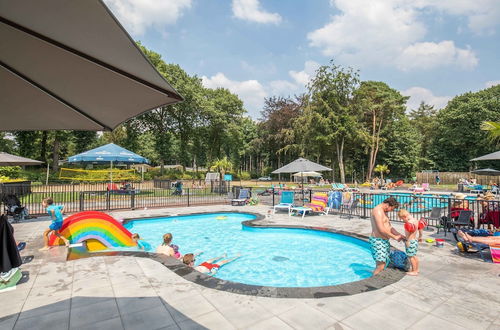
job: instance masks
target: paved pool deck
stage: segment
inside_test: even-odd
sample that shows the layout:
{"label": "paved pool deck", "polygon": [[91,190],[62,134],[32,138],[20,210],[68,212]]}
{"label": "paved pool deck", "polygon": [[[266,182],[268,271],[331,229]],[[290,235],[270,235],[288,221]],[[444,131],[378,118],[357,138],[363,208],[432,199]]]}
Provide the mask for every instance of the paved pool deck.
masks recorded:
{"label": "paved pool deck", "polygon": [[[422,243],[420,251],[421,273],[418,277],[404,276],[401,280],[377,290],[346,296],[313,299],[271,298],[243,295],[211,289],[186,280],[153,259],[130,256],[104,256],[66,261],[66,247],[54,248],[47,252],[39,252],[42,231],[48,226],[49,220],[44,217],[14,225],[16,240],[28,242],[28,246],[22,253],[23,258],[32,256],[32,260],[21,267],[25,277],[15,290],[0,293],[0,329],[204,329],[441,329],[500,329],[500,265],[484,261],[477,255],[465,256],[457,253],[450,234],[444,248],[438,248],[428,243]],[[293,225],[302,224],[310,226],[327,227],[363,235],[370,235],[370,222],[366,219],[341,217],[337,215],[317,216],[293,217],[281,212],[263,220],[271,224]],[[223,205],[199,207],[155,209],[118,212],[110,212],[117,218],[133,218],[206,212],[235,211],[268,214],[269,206],[248,206],[236,207]],[[425,231],[424,235],[436,238],[435,233]],[[392,243],[396,248],[403,248],[403,243]],[[402,224],[394,223],[394,227],[402,231]]]}

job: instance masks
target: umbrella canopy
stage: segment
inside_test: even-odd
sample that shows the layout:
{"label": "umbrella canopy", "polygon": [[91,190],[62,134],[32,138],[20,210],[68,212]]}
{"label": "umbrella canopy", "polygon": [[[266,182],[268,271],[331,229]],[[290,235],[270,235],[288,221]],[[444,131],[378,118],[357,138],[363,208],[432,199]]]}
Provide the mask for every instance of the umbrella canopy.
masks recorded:
{"label": "umbrella canopy", "polygon": [[472,173],[480,175],[491,176],[500,176],[500,171],[494,169],[488,168],[486,169],[482,169],[471,171]]}
{"label": "umbrella canopy", "polygon": [[272,172],[273,174],[284,173],[304,172],[315,171],[331,171],[331,168],[326,167],[308,160],[303,158],[298,158],[298,159]]}
{"label": "umbrella canopy", "polygon": [[311,171],[309,172],[300,172],[293,174],[293,176],[297,176],[310,177],[321,177],[322,175],[322,174],[317,172]]}
{"label": "umbrella canopy", "polygon": [[483,156],[472,159],[469,161],[478,161],[495,160],[500,160],[500,151],[497,151]]}
{"label": "umbrella canopy", "polygon": [[75,1],[57,0],[40,1],[36,0],[10,1],[0,0],[0,39],[3,45],[0,55],[0,117],[9,119],[0,121],[0,130],[50,130],[64,129],[87,130],[110,130],[129,119],[154,108],[182,101],[182,97],[173,89],[147,59],[102,1],[98,0]]}
{"label": "umbrella canopy", "polygon": [[39,165],[44,163],[40,161],[9,154],[4,152],[0,152],[0,166],[12,166],[33,165]]}
{"label": "umbrella canopy", "polygon": [[76,155],[67,158],[69,163],[107,163],[114,162],[112,163],[135,164],[140,164],[149,163],[149,160],[115,144],[111,143]]}

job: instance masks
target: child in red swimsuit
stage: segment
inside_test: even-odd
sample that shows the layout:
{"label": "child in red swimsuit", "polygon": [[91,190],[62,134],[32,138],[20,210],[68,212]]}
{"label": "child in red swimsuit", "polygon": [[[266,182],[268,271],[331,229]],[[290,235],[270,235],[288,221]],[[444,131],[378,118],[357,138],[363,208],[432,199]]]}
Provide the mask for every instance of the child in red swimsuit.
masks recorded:
{"label": "child in red swimsuit", "polygon": [[228,259],[223,259],[227,257],[226,254],[219,257],[210,259],[206,261],[195,267],[194,266],[195,259],[195,255],[191,253],[184,255],[183,259],[183,263],[191,267],[193,267],[198,271],[202,273],[207,274],[213,275],[217,272],[219,268],[228,263],[235,260],[241,256],[237,255],[236,257]]}

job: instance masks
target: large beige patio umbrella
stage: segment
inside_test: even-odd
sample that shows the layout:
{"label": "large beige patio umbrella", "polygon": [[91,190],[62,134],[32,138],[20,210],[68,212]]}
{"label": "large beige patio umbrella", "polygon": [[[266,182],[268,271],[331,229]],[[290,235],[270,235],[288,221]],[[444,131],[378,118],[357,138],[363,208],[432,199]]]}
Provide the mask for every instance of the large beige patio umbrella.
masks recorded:
{"label": "large beige patio umbrella", "polygon": [[110,130],[127,120],[151,109],[182,101],[181,97],[155,69],[101,0],[68,1],[64,0],[24,0],[20,1],[0,0],[0,38],[1,42],[0,61],[0,130],[51,130],[64,129],[87,130]]}

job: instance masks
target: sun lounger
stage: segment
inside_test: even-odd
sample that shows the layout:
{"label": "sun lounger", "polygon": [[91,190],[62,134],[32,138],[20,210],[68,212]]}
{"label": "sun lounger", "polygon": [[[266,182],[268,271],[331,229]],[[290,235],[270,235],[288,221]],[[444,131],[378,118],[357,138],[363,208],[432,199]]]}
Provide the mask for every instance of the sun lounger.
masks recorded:
{"label": "sun lounger", "polygon": [[239,193],[239,195],[237,199],[232,199],[231,201],[231,205],[245,205],[249,199],[250,197],[250,193],[248,189],[241,189]]}
{"label": "sun lounger", "polygon": [[290,210],[293,205],[294,201],[294,192],[290,191],[282,191],[281,196],[280,203],[274,206],[273,209],[273,213],[276,213],[276,210],[285,209],[290,213]]}

